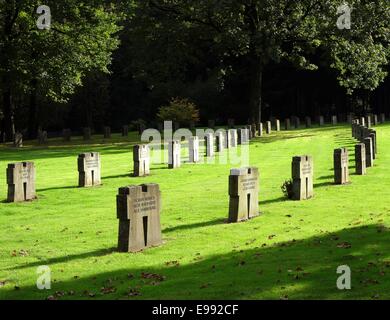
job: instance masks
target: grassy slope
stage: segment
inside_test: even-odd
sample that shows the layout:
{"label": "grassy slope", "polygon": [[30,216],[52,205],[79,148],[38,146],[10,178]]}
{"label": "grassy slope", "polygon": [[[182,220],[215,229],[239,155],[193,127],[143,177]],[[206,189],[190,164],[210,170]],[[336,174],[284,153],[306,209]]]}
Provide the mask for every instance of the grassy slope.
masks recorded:
{"label": "grassy slope", "polygon": [[[333,186],[333,148],[347,146],[352,152],[354,144],[348,126],[285,132],[254,140],[251,145],[251,165],[259,167],[261,176],[260,207],[262,216],[245,223],[228,225],[224,223],[228,210],[228,183],[229,165],[185,165],[179,170],[167,170],[161,163],[153,166],[152,176],[145,178],[132,178],[128,175],[132,167],[131,143],[116,137],[111,144],[104,144],[97,137],[93,145],[86,145],[79,141],[47,148],[27,147],[22,150],[0,147],[0,170],[5,173],[6,164],[13,161],[32,160],[36,163],[38,200],[30,203],[12,204],[0,203],[0,299],[44,299],[57,292],[61,299],[243,299],[317,298],[332,299],[371,298],[390,298],[390,235],[386,228],[390,222],[390,125],[378,126],[378,140],[379,158],[366,177],[352,175],[352,184],[347,186]],[[116,218],[115,198],[118,187],[149,182],[160,183],[163,199],[162,222],[164,245],[138,254],[121,254],[115,252],[118,222]],[[301,202],[284,201],[279,186],[290,176],[291,156],[311,153],[315,158],[315,199]],[[102,153],[103,186],[95,189],[77,189],[77,153],[97,150]],[[51,292],[36,290],[36,268],[41,265],[51,266],[53,283]],[[336,287],[336,268],[345,263],[352,268],[352,291],[339,291]],[[6,199],[5,174],[0,174],[0,199]],[[338,248],[338,244],[348,242],[353,246],[349,249]],[[152,279],[143,278],[141,273],[150,273]],[[350,159],[353,174],[354,155]],[[165,276],[162,282],[157,275]]]}

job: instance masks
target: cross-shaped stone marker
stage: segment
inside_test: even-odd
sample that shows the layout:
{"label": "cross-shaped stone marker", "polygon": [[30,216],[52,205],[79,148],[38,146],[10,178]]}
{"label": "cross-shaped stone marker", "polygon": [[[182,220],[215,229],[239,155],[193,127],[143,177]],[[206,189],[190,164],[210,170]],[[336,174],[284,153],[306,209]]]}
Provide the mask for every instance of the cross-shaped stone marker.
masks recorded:
{"label": "cross-shaped stone marker", "polygon": [[158,246],[162,244],[162,239],[160,219],[161,203],[161,196],[158,184],[147,184],[138,186],[131,186],[120,188],[117,197],[117,218],[119,219],[118,248],[119,252],[137,252],[150,247]]}
{"label": "cross-shaped stone marker", "polygon": [[78,158],[79,185],[79,187],[90,187],[97,186],[101,185],[101,167],[100,154],[96,152],[89,153],[84,153],[79,155]]}
{"label": "cross-shaped stone marker", "polygon": [[20,163],[16,163],[8,164],[7,171],[6,169],[7,177],[8,192],[7,201],[10,202],[19,202],[28,201],[36,199],[35,182],[35,168],[34,163],[30,162],[24,162]]}
{"label": "cross-shaped stone marker", "polygon": [[312,198],[314,194],[313,191],[313,170],[314,172],[313,163],[313,158],[310,156],[304,155],[306,156],[298,156],[293,158],[292,165],[293,190],[293,200],[306,200]]}

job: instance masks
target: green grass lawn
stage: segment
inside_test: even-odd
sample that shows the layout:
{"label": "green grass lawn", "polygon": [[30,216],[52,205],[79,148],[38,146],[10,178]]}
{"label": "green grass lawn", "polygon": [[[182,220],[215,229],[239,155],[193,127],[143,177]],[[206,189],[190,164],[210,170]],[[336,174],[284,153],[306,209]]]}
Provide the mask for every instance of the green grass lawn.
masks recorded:
{"label": "green grass lawn", "polygon": [[[252,140],[250,148],[250,164],[260,168],[260,217],[244,223],[225,224],[228,213],[228,176],[231,165],[185,164],[178,170],[168,170],[163,163],[153,164],[151,177],[144,178],[132,178],[132,147],[137,139],[135,134],[126,139],[116,136],[108,143],[97,137],[89,144],[77,139],[67,144],[52,139],[48,148],[28,144],[21,150],[0,146],[0,201],[7,197],[5,170],[8,162],[34,160],[37,172],[37,201],[19,204],[0,203],[0,299],[45,299],[51,296],[61,299],[338,299],[390,299],[390,132],[390,125],[381,125],[377,128],[379,153],[374,168],[368,169],[368,176],[354,176],[354,143],[349,126],[326,127],[283,132]],[[116,253],[118,222],[116,218],[116,195],[119,187],[143,183],[159,183],[162,193],[162,218],[163,246],[135,254]],[[297,202],[284,200],[280,187],[291,175],[291,161],[293,156],[306,154],[314,156],[315,197],[307,201]],[[101,152],[103,186],[90,189],[78,189],[77,154],[90,151]],[[347,146],[350,151],[351,184],[346,186],[333,186],[333,148]],[[336,288],[336,268],[342,264],[352,268],[352,290],[342,292]],[[52,272],[52,290],[41,291],[36,288],[37,266],[49,265]]]}

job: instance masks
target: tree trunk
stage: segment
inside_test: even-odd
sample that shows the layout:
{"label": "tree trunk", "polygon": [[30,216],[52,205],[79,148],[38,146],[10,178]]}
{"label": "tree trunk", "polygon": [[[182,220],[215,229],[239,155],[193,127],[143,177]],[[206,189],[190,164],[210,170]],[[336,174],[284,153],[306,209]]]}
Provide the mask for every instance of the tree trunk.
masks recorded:
{"label": "tree trunk", "polygon": [[31,82],[30,102],[29,106],[28,125],[28,139],[32,139],[36,138],[37,130],[37,120],[36,116],[37,110],[37,80],[33,79]]}
{"label": "tree trunk", "polygon": [[250,103],[249,101],[250,106],[250,110],[252,119],[258,122],[262,122],[262,97],[263,75],[263,64],[260,57],[254,57],[252,63],[252,67],[251,71],[252,73],[251,80],[251,84]]}
{"label": "tree trunk", "polygon": [[14,119],[14,113],[12,101],[12,96],[11,89],[7,80],[7,77],[3,76],[3,92],[2,96],[3,104],[3,110],[4,116],[2,120],[2,129],[1,140],[4,142],[10,142],[13,140],[15,132]]}

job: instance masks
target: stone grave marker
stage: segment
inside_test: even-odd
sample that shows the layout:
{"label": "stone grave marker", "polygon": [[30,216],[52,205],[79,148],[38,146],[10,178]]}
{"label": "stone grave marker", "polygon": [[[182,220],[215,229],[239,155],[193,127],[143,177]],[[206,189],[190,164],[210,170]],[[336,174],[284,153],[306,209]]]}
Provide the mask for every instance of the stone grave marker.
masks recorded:
{"label": "stone grave marker", "polygon": [[139,177],[146,176],[150,174],[150,150],[149,145],[144,144],[142,145],[135,145],[133,148],[133,165],[134,169],[133,172],[134,177]]}
{"label": "stone grave marker", "polygon": [[381,113],[380,116],[380,121],[381,123],[385,123],[386,121],[386,117],[384,113]]}
{"label": "stone grave marker", "polygon": [[147,184],[145,185],[124,187],[119,189],[117,197],[117,218],[119,219],[118,248],[118,252],[138,252],[151,247],[160,246],[162,243],[162,238],[160,218],[161,206],[161,194],[158,184]]}
{"label": "stone grave marker", "polygon": [[15,133],[14,137],[14,141],[13,145],[15,148],[19,148],[23,147],[23,135],[21,133],[17,132],[18,133]]}
{"label": "stone grave marker", "polygon": [[212,133],[207,133],[205,136],[205,141],[206,153],[206,157],[210,157],[210,158],[214,156],[214,134]]}
{"label": "stone grave marker", "polygon": [[63,138],[65,142],[67,142],[71,141],[71,135],[72,133],[70,129],[64,129],[63,132]]}
{"label": "stone grave marker", "polygon": [[217,152],[223,152],[223,151],[225,148],[225,135],[224,131],[220,130],[216,132],[216,146]]}
{"label": "stone grave marker", "polygon": [[313,164],[313,158],[310,156],[304,155],[306,156],[298,156],[293,158],[292,165],[293,192],[293,200],[306,200],[312,198],[314,194],[313,191],[313,173],[314,169]]}
{"label": "stone grave marker", "polygon": [[280,121],[281,120],[277,119],[275,121],[275,128],[278,133],[280,130]]}
{"label": "stone grave marker", "polygon": [[19,202],[30,201],[36,199],[35,182],[36,179],[35,166],[33,162],[22,162],[20,163],[15,163],[9,164],[6,171],[7,177],[8,193],[7,198],[7,202]]}
{"label": "stone grave marker", "polygon": [[376,126],[377,126],[379,122],[378,121],[378,116],[379,115],[375,114],[373,116],[373,125]]}
{"label": "stone grave marker", "polygon": [[285,121],[285,130],[290,130],[291,128],[291,122],[289,118],[286,118]]}
{"label": "stone grave marker", "polygon": [[230,128],[234,128],[235,126],[235,119],[230,118],[229,120],[228,118],[228,127]]}
{"label": "stone grave marker", "polygon": [[250,128],[251,132],[251,137],[254,138],[257,136],[256,124],[252,124]]}
{"label": "stone grave marker", "polygon": [[83,128],[83,139],[86,141],[91,140],[91,128],[87,127],[85,128]]}
{"label": "stone grave marker", "polygon": [[258,136],[261,137],[263,136],[263,122],[262,124],[261,122],[257,124],[257,128]]}
{"label": "stone grave marker", "polygon": [[366,118],[366,124],[367,128],[371,128],[372,123],[371,122],[371,117],[369,114]]}
{"label": "stone grave marker", "polygon": [[367,137],[371,137],[372,141],[373,153],[373,157],[374,161],[376,159],[377,151],[377,144],[376,131],[371,129],[369,131],[368,129]]}
{"label": "stone grave marker", "polygon": [[337,125],[338,122],[337,117],[338,116],[334,115],[332,117],[332,125]]}
{"label": "stone grave marker", "polygon": [[237,130],[235,129],[229,129],[230,135],[230,147],[234,148],[237,147],[238,143],[238,137]]}
{"label": "stone grave marker", "polygon": [[366,173],[366,154],[365,145],[364,143],[360,143],[355,145],[355,162],[356,174],[359,175],[365,175]]}
{"label": "stone grave marker", "polygon": [[294,117],[294,123],[295,129],[299,129],[300,125],[300,121],[299,117]]}
{"label": "stone grave marker", "polygon": [[348,150],[349,149],[345,148],[334,149],[334,176],[335,184],[339,184],[341,185],[350,183],[349,178],[349,161]]}
{"label": "stone grave marker", "polygon": [[197,163],[200,161],[199,156],[199,137],[195,136],[189,138],[189,162],[192,163]]}
{"label": "stone grave marker", "polygon": [[306,117],[305,120],[306,128],[310,128],[311,126],[311,118],[310,117]]}
{"label": "stone grave marker", "polygon": [[231,169],[229,180],[229,194],[230,198],[229,205],[229,216],[228,221],[231,223],[243,221],[253,218],[259,215],[259,205],[258,201],[259,185],[259,173],[258,168],[252,167],[250,168]]}
{"label": "stone grave marker", "polygon": [[129,134],[129,127],[128,125],[124,125],[123,127],[122,125],[122,137],[127,137]]}
{"label": "stone grave marker", "polygon": [[84,153],[79,155],[78,158],[79,185],[79,187],[90,187],[97,186],[101,185],[101,167],[100,154],[96,152],[89,153]]}
{"label": "stone grave marker", "polygon": [[215,120],[208,120],[208,127],[212,129],[216,128],[215,127]]}
{"label": "stone grave marker", "polygon": [[175,141],[170,141],[168,144],[168,156],[169,160],[168,167],[171,169],[180,168],[181,166],[181,142],[178,140],[173,140]]}
{"label": "stone grave marker", "polygon": [[47,143],[48,139],[48,136],[47,131],[43,131],[39,130],[38,133],[38,144],[42,145]]}
{"label": "stone grave marker", "polygon": [[266,133],[267,135],[271,134],[272,130],[272,128],[271,121],[267,121],[266,124]]}
{"label": "stone grave marker", "polygon": [[111,137],[111,128],[107,126],[105,126],[104,129],[104,139],[110,139]]}
{"label": "stone grave marker", "polygon": [[373,167],[374,163],[373,154],[373,145],[371,136],[364,139],[364,140],[366,155],[366,168]]}
{"label": "stone grave marker", "polygon": [[361,117],[360,122],[362,126],[366,126],[366,122],[364,117]]}
{"label": "stone grave marker", "polygon": [[322,116],[319,116],[319,120],[318,123],[319,121],[319,126],[324,126],[325,121],[324,120],[324,116],[320,115]]}

